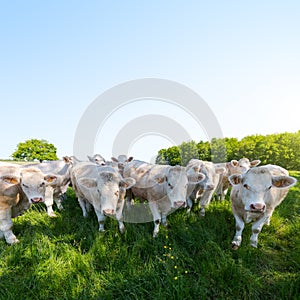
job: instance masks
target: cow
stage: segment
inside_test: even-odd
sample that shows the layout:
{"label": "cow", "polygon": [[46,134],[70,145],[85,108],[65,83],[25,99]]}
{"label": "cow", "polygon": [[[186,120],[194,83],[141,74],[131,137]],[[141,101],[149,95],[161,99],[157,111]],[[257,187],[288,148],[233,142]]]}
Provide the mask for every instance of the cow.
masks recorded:
{"label": "cow", "polygon": [[[219,181],[219,176],[225,171],[225,167],[219,167],[215,166],[212,162],[195,159],[191,159],[186,166],[188,175],[193,171],[197,173],[205,174],[205,178],[197,184],[192,186],[191,191],[187,198],[187,208],[188,206],[187,212],[190,212],[194,203],[200,198],[199,202],[200,210],[200,216],[205,217],[205,209],[210,203],[214,192],[216,188]],[[189,176],[189,184],[193,184],[190,179],[190,174]]]}
{"label": "cow", "polygon": [[267,166],[253,167],[243,174],[234,174],[228,177],[232,187],[231,194],[232,210],[236,223],[236,232],[232,242],[232,249],[236,250],[240,247],[242,239],[242,232],[246,223],[249,223],[253,221],[252,230],[252,234],[250,240],[250,245],[255,248],[257,248],[258,242],[258,236],[261,231],[264,224],[269,225],[271,217],[275,208],[283,201],[287,194],[290,187],[296,184],[297,180],[295,178],[288,175],[288,171],[279,166],[273,165],[265,165]]}
{"label": "cow", "polygon": [[119,229],[122,234],[126,230],[123,222],[122,215],[126,190],[135,184],[135,180],[131,178],[123,178],[116,169],[109,166],[102,166],[89,162],[82,162],[74,166],[71,172],[71,176],[72,184],[84,216],[87,217],[89,208],[91,205],[93,207],[98,219],[99,225],[99,231],[104,231],[104,224],[106,216],[116,217],[119,225]]}
{"label": "cow", "polygon": [[19,242],[19,241],[13,233],[12,230],[13,225],[12,218],[16,217],[20,215],[29,208],[31,204],[39,203],[45,201],[46,188],[49,184],[52,185],[61,180],[58,175],[50,174],[45,174],[37,168],[31,167],[24,168],[15,164],[7,164],[5,165],[1,164],[0,169],[0,237],[4,237],[8,244],[13,244]]}
{"label": "cow", "polygon": [[111,158],[112,161],[118,164],[119,171],[122,176],[123,176],[123,173],[125,165],[129,162],[133,160],[133,157],[132,156],[128,157],[127,156],[122,154],[123,155],[119,155],[118,158],[112,157]]}
{"label": "cow", "polygon": [[237,161],[238,160],[231,160],[230,162],[220,163],[215,163],[216,168],[217,167],[223,167],[225,168],[225,172],[220,176],[218,185],[215,191],[216,199],[220,200],[224,200],[230,186],[230,184],[228,180],[228,177],[233,174],[240,174],[244,173],[249,169],[252,167],[259,165],[262,162],[259,160],[255,160],[251,161],[247,158],[242,158]]}
{"label": "cow", "polygon": [[35,166],[33,167],[40,169],[44,173],[49,173],[59,175],[60,179],[60,183],[54,186],[49,184],[46,188],[46,195],[45,202],[47,209],[47,214],[51,217],[57,217],[53,210],[53,205],[54,200],[59,210],[63,209],[62,203],[62,198],[64,197],[70,183],[71,182],[70,171],[73,165],[71,159],[66,156],[61,160],[47,161],[41,163],[27,164],[22,167],[30,167]]}
{"label": "cow", "polygon": [[96,154],[92,156],[92,157],[88,155],[87,156],[89,160],[90,161],[99,165],[103,165],[102,166],[106,165],[106,161],[100,154]]}
{"label": "cow", "polygon": [[[135,179],[136,183],[131,189],[134,195],[143,201],[148,200],[149,205],[153,218],[154,226],[153,237],[157,237],[159,230],[160,223],[168,227],[166,216],[171,210],[186,206],[186,200],[188,184],[188,180],[185,167],[179,166],[173,166],[152,164],[142,161],[136,160],[132,160],[125,165],[123,173],[124,177],[131,177]],[[127,201],[132,201],[132,199],[127,199]],[[130,193],[128,196],[133,197]]]}

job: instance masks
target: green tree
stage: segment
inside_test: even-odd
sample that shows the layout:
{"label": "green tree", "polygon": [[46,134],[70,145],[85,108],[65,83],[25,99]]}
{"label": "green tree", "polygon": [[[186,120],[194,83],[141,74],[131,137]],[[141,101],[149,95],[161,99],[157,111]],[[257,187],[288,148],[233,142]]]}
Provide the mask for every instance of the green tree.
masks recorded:
{"label": "green tree", "polygon": [[211,161],[211,146],[209,142],[207,141],[205,142],[201,141],[197,144],[198,152],[198,157],[200,160],[207,161]]}
{"label": "green tree", "polygon": [[40,162],[44,160],[57,160],[58,158],[56,154],[57,149],[56,148],[53,144],[47,142],[46,140],[30,139],[20,143],[17,146],[17,150],[10,156],[15,160],[19,160],[30,161],[39,160]]}
{"label": "green tree", "polygon": [[181,165],[186,166],[189,161],[193,158],[199,159],[197,158],[199,157],[197,145],[195,141],[191,141],[189,142],[184,142],[178,146],[181,156]]}
{"label": "green tree", "polygon": [[214,137],[211,141],[211,161],[215,162],[213,163],[223,162],[227,161],[227,154],[225,140],[220,138],[219,139],[215,138]]}
{"label": "green tree", "polygon": [[181,154],[179,149],[178,146],[173,146],[167,149],[163,149],[159,150],[158,155],[156,159],[156,163],[159,164],[166,164],[174,166],[175,165],[181,165]]}

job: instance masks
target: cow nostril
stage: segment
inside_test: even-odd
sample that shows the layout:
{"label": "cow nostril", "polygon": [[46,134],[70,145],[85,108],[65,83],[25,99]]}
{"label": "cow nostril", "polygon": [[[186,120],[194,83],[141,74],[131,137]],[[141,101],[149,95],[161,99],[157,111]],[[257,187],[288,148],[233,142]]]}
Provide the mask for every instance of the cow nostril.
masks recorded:
{"label": "cow nostril", "polygon": [[265,205],[260,203],[253,203],[250,205],[250,209],[253,210],[263,211],[265,209]]}
{"label": "cow nostril", "polygon": [[104,212],[103,213],[106,215],[114,215],[114,209],[107,209],[102,211]]}
{"label": "cow nostril", "polygon": [[34,203],[38,203],[43,201],[42,197],[35,197],[31,199],[31,202]]}
{"label": "cow nostril", "polygon": [[174,203],[176,208],[183,207],[185,207],[186,202],[184,201],[178,201]]}

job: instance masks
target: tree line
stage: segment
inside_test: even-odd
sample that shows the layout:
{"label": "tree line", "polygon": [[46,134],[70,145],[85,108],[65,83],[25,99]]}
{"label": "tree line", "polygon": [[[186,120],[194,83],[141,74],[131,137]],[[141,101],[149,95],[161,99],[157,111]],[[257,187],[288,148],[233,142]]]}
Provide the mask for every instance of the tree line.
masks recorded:
{"label": "tree line", "polygon": [[229,161],[233,159],[237,160],[243,157],[249,158],[249,160],[260,159],[261,161],[261,165],[268,164],[274,164],[279,165],[289,170],[300,170],[300,130],[295,133],[284,133],[264,135],[250,135],[245,137],[240,140],[236,138],[214,138],[210,141],[198,141],[200,142],[192,141],[184,142],[177,146],[173,146],[169,148],[159,150],[156,159],[156,163],[160,164],[181,165],[185,166],[191,158],[197,158],[201,160],[212,161],[216,163]]}

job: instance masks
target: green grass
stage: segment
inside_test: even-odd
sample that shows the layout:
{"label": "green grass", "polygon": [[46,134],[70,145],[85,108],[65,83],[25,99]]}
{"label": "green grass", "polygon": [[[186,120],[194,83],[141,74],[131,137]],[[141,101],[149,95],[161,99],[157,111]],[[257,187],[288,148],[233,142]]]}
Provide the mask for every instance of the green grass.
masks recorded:
{"label": "green grass", "polygon": [[[251,227],[248,223],[244,231],[242,247],[234,252],[230,247],[235,230],[235,225],[229,200],[221,202],[213,201],[206,211],[206,218],[200,218],[196,208],[188,217],[183,209],[168,216],[170,230],[162,228],[156,240],[152,238],[153,224],[125,224],[127,229],[124,235],[119,234],[116,220],[107,219],[105,233],[99,233],[96,217],[93,212],[87,219],[82,218],[81,210],[72,190],[68,190],[68,197],[64,204],[65,210],[57,213],[57,218],[52,219],[47,216],[43,205],[36,205],[23,215],[14,220],[14,231],[21,243],[11,246],[7,245],[4,240],[0,240],[0,299],[131,299],[291,299],[300,299],[300,183],[289,191],[287,198],[274,212],[270,226],[264,227],[259,237],[259,249],[254,249],[249,246]],[[300,172],[291,172],[292,175],[300,179]]]}

